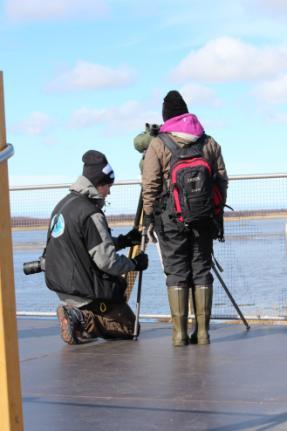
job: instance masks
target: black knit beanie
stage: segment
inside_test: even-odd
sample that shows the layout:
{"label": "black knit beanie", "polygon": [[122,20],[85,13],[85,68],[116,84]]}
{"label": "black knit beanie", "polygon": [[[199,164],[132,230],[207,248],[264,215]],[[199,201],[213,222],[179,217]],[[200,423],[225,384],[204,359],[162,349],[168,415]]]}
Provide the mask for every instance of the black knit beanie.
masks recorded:
{"label": "black knit beanie", "polygon": [[184,100],[179,92],[175,90],[173,90],[168,92],[164,99],[162,110],[162,116],[164,121],[170,120],[169,119],[189,112],[186,104]]}
{"label": "black knit beanie", "polygon": [[83,155],[82,160],[84,163],[83,171],[83,175],[95,186],[101,185],[112,184],[115,178],[113,169],[109,164],[104,154],[98,151],[93,150],[89,150]]}

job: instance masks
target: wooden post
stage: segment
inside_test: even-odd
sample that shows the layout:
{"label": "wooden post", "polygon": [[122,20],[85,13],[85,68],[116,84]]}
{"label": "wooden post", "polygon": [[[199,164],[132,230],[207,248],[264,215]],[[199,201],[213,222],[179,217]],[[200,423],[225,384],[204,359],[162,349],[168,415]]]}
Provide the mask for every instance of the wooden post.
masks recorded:
{"label": "wooden post", "polygon": [[[23,425],[20,374],[17,331],[14,280],[10,211],[8,173],[8,162],[3,160],[0,164],[0,431],[23,431]],[[6,134],[5,123],[3,74],[0,70],[0,151],[6,147]]]}

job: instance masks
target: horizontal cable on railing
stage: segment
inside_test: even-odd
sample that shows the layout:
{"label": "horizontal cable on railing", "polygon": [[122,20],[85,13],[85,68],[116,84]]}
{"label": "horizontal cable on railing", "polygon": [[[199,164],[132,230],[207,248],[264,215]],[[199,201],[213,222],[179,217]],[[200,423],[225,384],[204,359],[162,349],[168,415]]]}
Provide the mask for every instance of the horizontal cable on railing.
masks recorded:
{"label": "horizontal cable on railing", "polygon": [[[270,179],[287,178],[287,173],[272,173],[268,174],[259,174],[237,175],[229,175],[229,181],[246,180]],[[29,190],[62,189],[68,189],[71,185],[71,183],[62,183],[58,184],[51,184],[35,185],[13,186],[10,187],[10,191],[22,191]],[[114,182],[113,186],[136,185],[140,185],[142,181],[138,180],[119,180]]]}
{"label": "horizontal cable on railing", "polygon": [[[10,191],[19,191],[36,190],[57,189],[66,189],[70,188],[71,184],[72,183],[61,183],[59,184],[50,184],[34,185],[14,186],[10,186]],[[136,185],[140,185],[141,184],[140,180],[120,180],[114,182],[113,186]]]}
{"label": "horizontal cable on railing", "polygon": [[[16,313],[18,317],[51,317],[56,318],[56,312],[32,311],[20,311]],[[287,316],[279,316],[259,315],[261,316],[255,315],[247,315],[244,317],[248,320],[257,321],[287,321]],[[140,320],[151,320],[171,322],[171,315],[167,314],[140,314]],[[212,315],[210,320],[237,320],[235,321],[241,320],[237,316],[231,315]],[[190,319],[195,316],[192,315],[188,317]]]}

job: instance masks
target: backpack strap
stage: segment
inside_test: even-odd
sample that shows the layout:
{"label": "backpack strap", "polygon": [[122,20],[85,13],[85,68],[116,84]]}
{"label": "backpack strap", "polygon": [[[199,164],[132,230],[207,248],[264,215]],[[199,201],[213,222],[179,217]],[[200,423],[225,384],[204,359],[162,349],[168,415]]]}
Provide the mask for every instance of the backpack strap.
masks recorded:
{"label": "backpack strap", "polygon": [[168,133],[160,133],[159,135],[158,133],[158,138],[163,142],[174,156],[177,154],[178,149],[180,149],[172,139]]}
{"label": "backpack strap", "polygon": [[205,139],[205,135],[202,135],[195,143],[191,143],[191,144],[183,147],[179,147],[173,140],[168,133],[160,133],[157,137],[163,142],[170,151],[175,158],[181,159],[193,157],[203,157],[202,146]]}

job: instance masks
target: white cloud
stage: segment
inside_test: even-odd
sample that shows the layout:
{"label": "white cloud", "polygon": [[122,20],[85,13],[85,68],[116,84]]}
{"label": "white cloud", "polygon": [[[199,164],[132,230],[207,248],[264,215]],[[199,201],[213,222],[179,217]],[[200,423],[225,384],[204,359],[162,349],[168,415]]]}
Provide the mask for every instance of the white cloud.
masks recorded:
{"label": "white cloud", "polygon": [[181,87],[180,92],[187,104],[192,106],[193,104],[200,105],[206,105],[216,107],[220,106],[221,102],[218,98],[213,90],[205,86],[201,85],[188,84]]}
{"label": "white cloud", "polygon": [[287,74],[286,76],[281,77],[276,80],[262,83],[257,86],[253,93],[258,99],[266,103],[275,104],[283,104],[287,103]]}
{"label": "white cloud", "polygon": [[[272,14],[272,15],[286,13],[287,11],[287,4],[286,0],[253,0],[253,2],[252,6],[262,13],[262,11],[265,11]],[[246,6],[247,7],[251,6],[250,5],[250,0],[245,0]]]}
{"label": "white cloud", "polygon": [[98,18],[106,15],[108,9],[106,0],[49,0],[45,1],[41,0],[6,0],[6,12],[9,18],[16,21],[32,21],[60,19],[78,17],[91,18]]}
{"label": "white cloud", "polygon": [[59,143],[58,139],[51,137],[45,137],[47,138],[43,139],[43,144],[47,146],[55,146],[59,144]]}
{"label": "white cloud", "polygon": [[100,124],[104,121],[106,121],[107,115],[107,111],[103,110],[90,109],[85,107],[82,107],[77,110],[72,114],[72,118],[70,122],[70,126],[76,128],[82,128],[89,127],[95,125]]}
{"label": "white cloud", "polygon": [[191,80],[202,82],[219,82],[268,79],[272,78],[287,68],[287,46],[281,46],[277,47],[271,46],[259,47],[241,42],[240,40],[229,37],[222,37],[209,42],[205,45],[196,51],[192,51],[174,70],[171,75],[174,80],[178,82],[187,82]]}
{"label": "white cloud", "polygon": [[94,64],[84,61],[78,61],[74,68],[60,75],[48,85],[48,89],[57,91],[70,90],[91,90],[105,88],[112,88],[125,87],[132,83],[133,79],[133,72],[127,67],[121,67],[114,69],[98,64]]}
{"label": "white cloud", "polygon": [[[158,109],[154,110],[150,109],[149,106],[158,106],[158,97],[155,97],[154,103],[150,103],[150,100],[143,103],[135,101],[129,101],[117,107],[113,107],[100,110],[84,107],[74,111],[69,122],[69,127],[77,129],[99,126],[103,128],[104,133],[111,135],[121,134],[134,132],[136,134],[145,129],[145,123],[158,124],[162,124],[161,110]],[[216,98],[213,93],[203,86],[181,87],[180,91],[186,101],[191,107],[190,111],[193,112],[192,109],[193,104],[200,105],[198,98],[203,99],[204,92],[206,91],[205,103],[209,99],[209,107],[213,99],[214,106],[219,106],[220,102]],[[225,121],[212,119],[214,120],[207,120],[202,123],[206,128],[219,128],[226,127]]]}
{"label": "white cloud", "polygon": [[111,134],[129,132],[133,130],[144,130],[144,126],[146,122],[154,123],[158,123],[161,121],[160,114],[144,108],[144,106],[138,102],[134,101],[129,101],[120,106],[101,110],[99,110],[82,107],[74,112],[69,123],[70,127],[77,128],[84,128],[99,125],[103,127],[106,133]]}
{"label": "white cloud", "polygon": [[30,116],[21,122],[15,125],[13,128],[16,131],[21,132],[25,134],[32,135],[40,135],[46,132],[50,127],[52,123],[52,121],[50,117],[46,114],[41,112],[32,112]]}
{"label": "white cloud", "polygon": [[278,113],[269,114],[268,120],[272,123],[279,124],[287,125],[287,112],[276,112]]}

